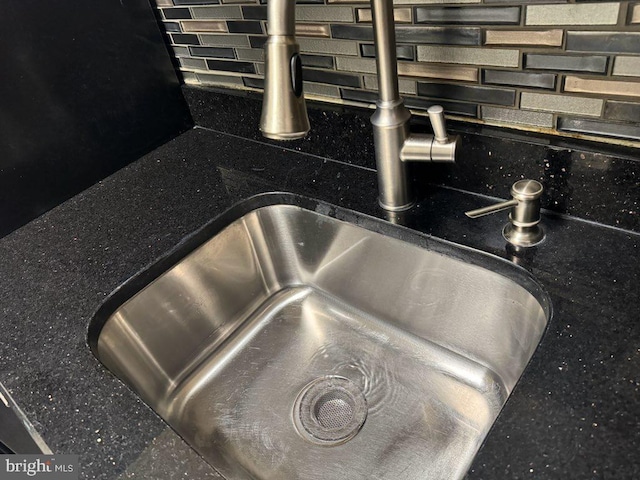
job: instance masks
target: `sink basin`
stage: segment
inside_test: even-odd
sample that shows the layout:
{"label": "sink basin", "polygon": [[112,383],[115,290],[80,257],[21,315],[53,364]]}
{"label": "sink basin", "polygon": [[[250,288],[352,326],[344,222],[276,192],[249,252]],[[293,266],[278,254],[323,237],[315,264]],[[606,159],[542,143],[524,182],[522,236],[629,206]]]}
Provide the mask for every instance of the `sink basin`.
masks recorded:
{"label": "sink basin", "polygon": [[404,228],[293,195],[262,195],[232,209],[116,291],[98,311],[89,329],[89,343],[99,360],[143,399],[210,464],[228,479],[461,479],[539,343],[550,316],[550,302],[539,286],[525,271],[501,259],[412,232]]}

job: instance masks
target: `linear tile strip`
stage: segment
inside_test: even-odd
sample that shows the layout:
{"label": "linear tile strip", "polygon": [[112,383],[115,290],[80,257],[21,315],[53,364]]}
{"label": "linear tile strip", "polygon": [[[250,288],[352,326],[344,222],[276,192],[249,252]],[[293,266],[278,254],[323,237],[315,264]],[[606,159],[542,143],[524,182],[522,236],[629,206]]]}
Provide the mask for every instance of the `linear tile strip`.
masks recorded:
{"label": "linear tile strip", "polygon": [[519,63],[520,54],[519,50],[469,48],[457,47],[429,46],[417,45],[417,52],[418,61],[444,63],[479,65],[510,67],[517,67]]}
{"label": "linear tile strip", "polygon": [[603,104],[603,100],[599,99],[550,94],[544,94],[529,92],[522,92],[520,105],[522,109],[544,111],[555,113],[559,112],[564,113],[592,116],[600,116]]}
{"label": "linear tile strip", "polygon": [[182,31],[191,33],[196,32],[204,32],[227,33],[227,23],[223,21],[205,20],[190,20],[188,21],[182,21],[181,23]]}
{"label": "linear tile strip", "polygon": [[640,57],[624,56],[616,57],[613,69],[613,75],[621,76],[625,76],[640,77]]}
{"label": "linear tile strip", "polygon": [[549,113],[535,112],[487,106],[483,106],[481,107],[483,119],[492,120],[506,124],[531,125],[542,127],[551,128],[553,127],[553,114]]}
{"label": "linear tile strip", "polygon": [[[394,19],[396,23],[411,23],[412,19],[412,8],[394,8]],[[356,13],[357,21],[363,23],[372,23],[372,13],[371,9],[357,8]]]}
{"label": "linear tile strip", "polygon": [[620,7],[620,3],[585,3],[583,4],[549,5],[531,5],[526,7],[526,25],[615,25],[618,20]]}
{"label": "linear tile strip", "polygon": [[551,30],[542,30],[538,31],[522,30],[485,30],[485,44],[490,45],[509,45],[538,46],[562,46],[564,34],[564,31],[560,29],[555,29]]}

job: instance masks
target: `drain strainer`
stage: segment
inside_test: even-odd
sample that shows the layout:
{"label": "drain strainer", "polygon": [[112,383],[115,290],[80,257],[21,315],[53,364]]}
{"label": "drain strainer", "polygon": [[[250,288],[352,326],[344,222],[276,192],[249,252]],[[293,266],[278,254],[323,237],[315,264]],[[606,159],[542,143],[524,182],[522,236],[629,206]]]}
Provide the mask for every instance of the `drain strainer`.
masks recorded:
{"label": "drain strainer", "polygon": [[367,405],[365,397],[357,385],[348,379],[340,376],[326,376],[315,380],[306,386],[299,395],[294,406],[294,421],[299,433],[307,440],[324,445],[337,445],[352,439],[359,431],[367,418]]}

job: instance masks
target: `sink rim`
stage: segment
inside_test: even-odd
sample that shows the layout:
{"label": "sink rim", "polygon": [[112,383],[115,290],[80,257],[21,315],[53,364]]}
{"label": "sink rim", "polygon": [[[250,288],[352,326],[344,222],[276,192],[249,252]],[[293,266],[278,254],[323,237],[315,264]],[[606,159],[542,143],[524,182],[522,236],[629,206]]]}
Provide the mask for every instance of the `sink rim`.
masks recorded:
{"label": "sink rim", "polygon": [[159,277],[236,220],[251,212],[264,207],[283,205],[295,206],[348,223],[385,236],[389,237],[489,270],[514,282],[530,293],[540,305],[546,317],[547,321],[537,346],[523,370],[523,375],[547,333],[553,318],[554,311],[549,294],[530,272],[522,267],[496,255],[421,232],[402,225],[394,224],[377,217],[312,198],[287,192],[268,192],[255,195],[234,204],[193,232],[188,234],[173,247],[119,285],[106,297],[91,317],[86,332],[87,343],[95,357],[102,363],[98,350],[98,341],[103,328],[111,316],[123,305]]}

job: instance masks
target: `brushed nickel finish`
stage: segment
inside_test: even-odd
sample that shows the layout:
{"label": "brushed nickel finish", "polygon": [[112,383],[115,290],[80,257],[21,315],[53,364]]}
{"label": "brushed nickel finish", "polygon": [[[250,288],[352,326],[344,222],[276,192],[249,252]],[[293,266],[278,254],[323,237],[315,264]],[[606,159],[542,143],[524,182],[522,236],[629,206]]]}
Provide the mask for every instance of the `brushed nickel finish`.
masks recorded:
{"label": "brushed nickel finish", "polygon": [[[218,471],[228,479],[461,479],[537,346],[548,321],[549,305],[539,290],[534,296],[531,278],[512,264],[483,254],[488,269],[477,265],[477,253],[451,246],[452,257],[293,205],[271,205],[246,213],[186,256],[110,314],[92,346],[102,363],[126,383]],[[331,398],[316,393],[310,394],[306,420],[300,418],[303,395],[322,378],[336,379],[330,389],[343,390]],[[325,431],[303,426],[317,420]],[[332,436],[326,431],[345,428]]]}
{"label": "brushed nickel finish", "polygon": [[510,223],[503,228],[503,236],[511,244],[521,247],[529,247],[539,244],[544,238],[544,232],[539,224],[541,219],[540,212],[540,198],[543,192],[543,185],[534,180],[521,180],[514,183],[510,189],[513,199],[464,213],[471,218],[475,218],[507,209],[511,210],[509,216]]}
{"label": "brushed nickel finish", "polygon": [[[376,163],[378,175],[380,206],[389,211],[402,211],[411,208],[415,204],[405,161],[455,162],[456,147],[461,140],[456,136],[451,138],[447,135],[442,107],[434,106],[429,109],[429,115],[435,135],[409,135],[410,112],[404,105],[399,93],[393,6],[392,0],[370,0],[376,50],[376,61],[379,98],[376,104],[376,111],[372,117]],[[289,64],[291,57],[298,49],[295,39],[295,2],[290,0],[270,0],[268,4],[268,28],[269,38],[265,46],[265,89],[261,122],[261,130],[266,137],[283,140],[303,137],[309,129],[303,95],[296,97],[292,91]],[[287,39],[288,50],[282,46],[283,38]]]}

